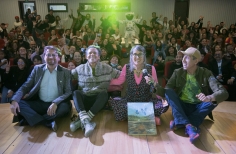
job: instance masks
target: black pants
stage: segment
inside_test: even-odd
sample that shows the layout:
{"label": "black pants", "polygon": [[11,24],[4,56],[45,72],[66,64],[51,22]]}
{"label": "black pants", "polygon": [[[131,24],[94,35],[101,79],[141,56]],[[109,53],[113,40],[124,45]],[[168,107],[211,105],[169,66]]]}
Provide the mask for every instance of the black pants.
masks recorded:
{"label": "black pants", "polygon": [[23,116],[29,124],[31,126],[32,126],[44,121],[52,121],[56,118],[62,117],[63,116],[70,112],[71,108],[71,103],[68,101],[61,102],[61,103],[57,105],[57,109],[55,115],[51,116],[50,117],[47,113],[47,111],[52,102],[45,102],[41,100],[37,99],[39,100],[28,101],[22,100],[19,102],[20,112],[19,114]]}
{"label": "black pants", "polygon": [[75,107],[78,113],[81,111],[86,110],[86,111],[90,110],[93,114],[97,114],[104,106],[107,103],[108,99],[108,93],[106,92],[100,92],[99,94],[90,96],[85,95],[79,90],[75,90],[73,94],[73,98]]}

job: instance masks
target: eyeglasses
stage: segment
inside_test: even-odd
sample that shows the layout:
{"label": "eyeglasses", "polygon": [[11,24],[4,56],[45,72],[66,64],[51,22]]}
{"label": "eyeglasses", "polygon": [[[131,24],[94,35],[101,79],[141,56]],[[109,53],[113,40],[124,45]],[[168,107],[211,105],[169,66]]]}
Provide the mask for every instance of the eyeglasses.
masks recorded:
{"label": "eyeglasses", "polygon": [[141,58],[145,55],[141,53],[139,54],[133,53],[135,54],[132,54],[133,57],[137,57]]}
{"label": "eyeglasses", "polygon": [[23,62],[17,62],[18,65],[22,65],[26,63]]}
{"label": "eyeglasses", "polygon": [[47,57],[56,57],[58,55],[56,54],[46,54]]}

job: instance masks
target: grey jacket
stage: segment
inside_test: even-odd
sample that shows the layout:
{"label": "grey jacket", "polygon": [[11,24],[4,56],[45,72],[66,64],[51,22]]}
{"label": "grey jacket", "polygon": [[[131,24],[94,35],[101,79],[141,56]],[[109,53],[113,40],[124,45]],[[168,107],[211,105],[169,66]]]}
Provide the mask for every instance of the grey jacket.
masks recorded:
{"label": "grey jacket", "polygon": [[[195,74],[197,74],[195,76],[201,90],[201,92],[205,94],[206,95],[213,95],[217,103],[219,103],[227,99],[228,97],[228,93],[226,89],[218,82],[212,73],[212,72],[207,69],[202,67],[198,67]],[[176,69],[171,77],[165,87],[165,89],[172,88],[170,89],[175,89],[176,93],[180,96],[183,89],[186,83],[186,81],[187,71],[182,68],[178,69]]]}
{"label": "grey jacket", "polygon": [[[42,64],[40,65],[36,65],[27,80],[19,89],[15,94],[12,99],[13,100],[17,102],[19,102],[23,96],[24,97],[27,94],[26,98],[23,99],[28,100],[37,94],[38,94],[40,88],[41,82],[45,72],[46,68],[46,64]],[[70,71],[66,69],[59,65],[57,67],[57,82],[59,97],[52,101],[54,103],[58,104],[68,98],[72,93],[70,84],[71,82],[71,76]]]}

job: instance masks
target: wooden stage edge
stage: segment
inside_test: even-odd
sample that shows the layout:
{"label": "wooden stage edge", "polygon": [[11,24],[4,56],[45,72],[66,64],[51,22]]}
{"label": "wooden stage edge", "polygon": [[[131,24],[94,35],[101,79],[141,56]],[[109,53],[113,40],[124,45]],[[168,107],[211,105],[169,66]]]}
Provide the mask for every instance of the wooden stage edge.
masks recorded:
{"label": "wooden stage edge", "polygon": [[169,122],[172,118],[171,112],[170,108],[165,114],[161,115],[161,126],[157,126],[157,135],[153,136],[128,136],[128,130],[127,121],[119,122],[115,121],[114,116],[112,111],[102,111],[92,120],[98,124],[90,138],[85,138],[83,134],[84,132],[80,129],[73,133],[69,130],[70,116],[65,117],[57,121],[58,126],[58,130],[56,133],[45,127],[40,125],[32,127],[28,126],[20,126],[16,123],[12,124],[12,114],[10,113],[9,104],[0,104],[0,153],[9,154],[57,154],[166,154],[200,154],[211,153],[236,154],[236,102],[226,102],[220,103],[213,113],[215,121],[213,122],[208,118],[206,118],[201,126],[201,135],[194,144],[191,144],[188,137],[184,133],[184,128],[173,132],[169,128]]}

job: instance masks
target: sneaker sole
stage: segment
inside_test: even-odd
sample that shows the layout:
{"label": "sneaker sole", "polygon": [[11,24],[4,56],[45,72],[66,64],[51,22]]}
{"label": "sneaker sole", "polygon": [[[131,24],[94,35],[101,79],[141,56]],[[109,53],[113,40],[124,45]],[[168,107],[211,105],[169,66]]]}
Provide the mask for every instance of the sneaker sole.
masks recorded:
{"label": "sneaker sole", "polygon": [[201,135],[197,134],[192,138],[190,138],[190,142],[193,144],[199,137]]}

